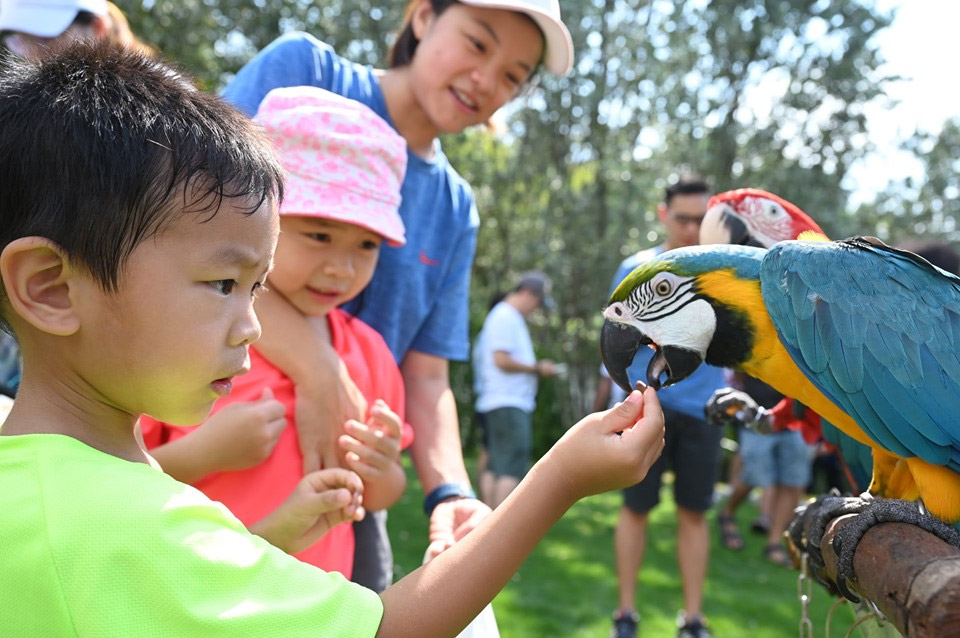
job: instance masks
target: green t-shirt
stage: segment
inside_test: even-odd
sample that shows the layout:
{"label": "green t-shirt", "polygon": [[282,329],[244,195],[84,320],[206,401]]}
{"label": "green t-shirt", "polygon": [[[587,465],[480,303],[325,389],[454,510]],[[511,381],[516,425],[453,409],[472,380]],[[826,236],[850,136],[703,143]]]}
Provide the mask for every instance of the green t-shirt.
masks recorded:
{"label": "green t-shirt", "polygon": [[63,435],[0,436],[0,545],[3,565],[0,571],[0,631],[4,636],[177,637],[374,637],[382,616],[382,605],[376,593],[297,560],[250,533],[224,507],[148,465],[120,460]]}

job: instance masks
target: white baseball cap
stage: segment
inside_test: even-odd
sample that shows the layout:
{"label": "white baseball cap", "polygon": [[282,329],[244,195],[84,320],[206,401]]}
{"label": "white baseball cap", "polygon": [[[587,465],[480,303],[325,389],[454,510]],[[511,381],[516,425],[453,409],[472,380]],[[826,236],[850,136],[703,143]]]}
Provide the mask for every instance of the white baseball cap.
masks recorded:
{"label": "white baseball cap", "polygon": [[544,66],[552,73],[562,76],[567,74],[573,66],[574,52],[571,36],[561,17],[558,0],[459,0],[464,4],[483,8],[511,10],[526,14],[536,23],[543,33],[545,41]]}
{"label": "white baseball cap", "polygon": [[80,11],[86,11],[99,16],[106,16],[108,12],[107,0],[0,0],[0,30],[14,31],[45,38],[59,36],[71,25]]}

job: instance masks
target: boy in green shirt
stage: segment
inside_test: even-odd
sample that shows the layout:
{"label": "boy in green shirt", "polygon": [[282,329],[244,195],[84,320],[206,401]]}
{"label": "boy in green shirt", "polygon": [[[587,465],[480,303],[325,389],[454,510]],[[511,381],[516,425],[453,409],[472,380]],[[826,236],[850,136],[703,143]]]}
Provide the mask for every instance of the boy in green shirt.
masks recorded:
{"label": "boy in green shirt", "polygon": [[216,98],[197,91],[188,78],[161,63],[102,45],[81,45],[43,62],[12,61],[0,73],[0,316],[18,337],[24,357],[19,396],[0,436],[0,545],[5,551],[0,584],[0,628],[15,636],[453,636],[494,597],[553,523],[580,497],[639,482],[662,448],[663,421],[654,392],[635,393],[616,409],[586,417],[560,440],[501,507],[458,544],[379,595],[292,558],[282,550],[315,540],[334,524],[362,515],[362,485],[356,475],[340,468],[307,474],[292,497],[256,530],[246,530],[225,508],[159,471],[138,441],[135,422],[143,412],[170,424],[194,424],[204,419],[216,397],[230,393],[232,379],[248,367],[247,347],[260,336],[252,300],[271,266],[278,230],[277,203],[282,196],[281,173],[268,146],[249,121]]}

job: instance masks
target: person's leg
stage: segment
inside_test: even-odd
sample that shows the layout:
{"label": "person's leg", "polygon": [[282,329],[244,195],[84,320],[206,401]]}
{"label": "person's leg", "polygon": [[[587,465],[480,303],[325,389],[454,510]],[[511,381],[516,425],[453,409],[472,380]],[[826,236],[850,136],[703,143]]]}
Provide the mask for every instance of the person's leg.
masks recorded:
{"label": "person's leg", "polygon": [[493,486],[493,497],[490,504],[491,508],[495,508],[506,499],[506,497],[519,485],[519,479],[511,476],[500,476],[495,479]]}
{"label": "person's leg", "polygon": [[[770,488],[772,495],[771,503],[770,528],[767,537],[767,544],[766,557],[773,562],[788,566],[792,564],[786,551],[782,544],[783,534],[792,519],[794,511],[803,492],[803,488],[795,486],[777,485]],[[783,548],[783,551],[776,551],[772,548]]]}
{"label": "person's leg", "polygon": [[638,617],[636,606],[637,579],[646,549],[648,513],[658,504],[662,475],[665,467],[671,440],[669,436],[664,451],[648,472],[644,480],[637,484],[623,490],[623,505],[620,510],[614,538],[615,564],[618,580],[618,608],[614,615],[614,635],[618,638],[632,638],[636,633]]}
{"label": "person's leg", "polygon": [[493,488],[493,495],[491,507],[497,507],[517,486],[529,467],[532,444],[532,414],[516,408],[504,408],[495,411],[500,422],[497,428],[500,436],[506,439],[506,445],[501,446],[502,453],[493,472],[496,476]]}
{"label": "person's leg", "polygon": [[693,511],[677,506],[677,555],[683,587],[684,608],[687,619],[702,617],[702,597],[709,559],[709,531],[704,512]]}
{"label": "person's leg", "polygon": [[735,517],[736,508],[746,499],[753,487],[740,481],[733,489],[727,499],[722,510],[717,515],[717,521],[720,532],[721,544],[727,549],[738,551],[742,549],[745,543],[740,533]]}
{"label": "person's leg", "polygon": [[[792,567],[792,562],[782,545],[782,536],[793,516],[793,512],[811,476],[811,464],[808,447],[799,431],[786,431],[770,435],[776,437],[773,453],[775,474],[770,516],[770,529],[767,539],[766,557],[774,563]],[[779,552],[772,548],[780,548]]]}
{"label": "person's leg", "polygon": [[714,489],[720,467],[720,441],[722,432],[719,428],[700,419],[677,413],[665,411],[665,420],[674,424],[677,441],[676,452],[672,458],[675,475],[675,495],[678,521],[677,544],[678,563],[681,574],[684,596],[684,623],[703,622],[703,591],[709,560],[709,532],[704,513],[710,508]]}
{"label": "person's leg", "polygon": [[381,593],[393,583],[393,560],[392,549],[387,531],[387,510],[368,512],[363,520],[353,523],[355,542],[353,570],[351,580],[371,590]]}
{"label": "person's leg", "polygon": [[489,468],[489,454],[486,447],[482,447],[478,455],[477,469],[479,496],[482,501],[489,506],[493,499],[495,477],[493,473]]}
{"label": "person's leg", "polygon": [[641,568],[646,546],[646,532],[649,513],[637,513],[626,506],[622,506],[615,530],[615,544],[616,566],[619,590],[619,599],[618,606],[621,611],[636,612],[635,599],[638,573]]}
{"label": "person's leg", "polygon": [[[759,534],[768,534],[771,526],[770,524],[774,495],[772,484],[763,488],[760,501],[760,512],[757,517],[751,525],[752,530]],[[772,435],[761,435],[764,436],[774,436]]]}
{"label": "person's leg", "polygon": [[489,469],[489,437],[486,422],[486,414],[475,411],[475,416],[479,437],[479,446],[476,470],[478,491],[479,490],[479,499],[489,506],[492,500],[493,494],[493,488],[495,479],[494,475]]}

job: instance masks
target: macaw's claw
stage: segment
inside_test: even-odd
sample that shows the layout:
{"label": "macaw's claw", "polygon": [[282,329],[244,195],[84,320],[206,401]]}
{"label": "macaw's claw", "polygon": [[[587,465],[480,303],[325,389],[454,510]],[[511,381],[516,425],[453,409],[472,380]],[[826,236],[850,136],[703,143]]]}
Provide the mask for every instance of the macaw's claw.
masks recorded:
{"label": "macaw's claw", "polygon": [[857,545],[870,528],[880,523],[899,522],[915,525],[936,536],[950,545],[960,548],[960,531],[923,512],[920,505],[916,502],[891,499],[871,499],[861,508],[858,516],[838,530],[833,539],[833,548],[837,555],[837,585],[841,593],[851,601],[858,602],[859,598],[850,592],[847,582],[855,580],[854,567],[854,556]]}
{"label": "macaw's claw", "polygon": [[866,501],[860,497],[842,496],[834,489],[828,494],[819,496],[815,501],[796,509],[797,513],[788,528],[787,533],[791,543],[802,552],[806,552],[811,573],[831,594],[836,595],[840,593],[830,581],[822,576],[821,571],[825,565],[820,547],[823,535],[829,522],[838,516],[856,512],[865,505]]}

